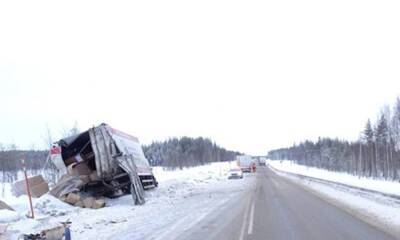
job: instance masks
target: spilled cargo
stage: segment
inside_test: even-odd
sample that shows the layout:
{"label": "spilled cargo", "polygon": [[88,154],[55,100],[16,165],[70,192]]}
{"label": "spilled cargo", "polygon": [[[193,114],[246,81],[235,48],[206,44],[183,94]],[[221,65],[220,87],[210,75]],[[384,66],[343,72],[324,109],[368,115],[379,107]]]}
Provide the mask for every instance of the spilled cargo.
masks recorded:
{"label": "spilled cargo", "polygon": [[52,189],[50,193],[59,198],[64,200],[78,197],[74,195],[69,196],[70,193],[78,193],[79,196],[99,198],[104,196],[109,197],[116,197],[131,193],[135,204],[142,204],[145,202],[144,195],[144,190],[156,187],[158,184],[152,172],[149,162],[145,157],[140,144],[137,138],[121,131],[115,129],[106,124],[102,124],[81,133],[58,141],[54,145],[50,150],[50,159],[61,175],[63,175],[56,185]]}

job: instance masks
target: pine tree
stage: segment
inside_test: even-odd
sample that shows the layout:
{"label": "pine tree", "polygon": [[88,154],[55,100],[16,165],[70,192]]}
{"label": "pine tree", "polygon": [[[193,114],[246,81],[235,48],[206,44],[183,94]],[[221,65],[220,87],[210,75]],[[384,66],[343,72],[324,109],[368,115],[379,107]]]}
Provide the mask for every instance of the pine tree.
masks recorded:
{"label": "pine tree", "polygon": [[366,124],[365,129],[363,133],[364,133],[364,137],[367,142],[367,143],[371,143],[373,142],[374,134],[370,120],[369,118]]}
{"label": "pine tree", "polygon": [[377,163],[384,178],[388,177],[388,156],[387,152],[388,136],[388,127],[386,118],[384,114],[382,113],[378,121],[375,132],[376,138]]}
{"label": "pine tree", "polygon": [[377,167],[374,166],[375,163],[374,158],[375,158],[374,149],[374,132],[371,123],[370,119],[368,119],[363,133],[364,134],[364,138],[367,144],[367,156],[365,159],[367,163],[366,165],[366,169],[368,172],[368,176],[371,177],[373,173],[373,169]]}

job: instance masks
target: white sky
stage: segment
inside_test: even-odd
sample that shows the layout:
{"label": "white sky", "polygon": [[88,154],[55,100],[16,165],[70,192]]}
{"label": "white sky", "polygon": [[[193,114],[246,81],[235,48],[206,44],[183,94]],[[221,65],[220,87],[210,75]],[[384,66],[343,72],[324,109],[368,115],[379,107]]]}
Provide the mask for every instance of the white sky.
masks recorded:
{"label": "white sky", "polygon": [[287,146],[304,139],[322,136],[356,139],[368,118],[375,119],[382,105],[394,103],[396,96],[400,95],[400,1],[342,0],[331,1],[317,0],[239,1],[235,0],[169,1],[53,1],[1,1],[0,7],[0,143],[16,143],[21,149],[32,146],[43,147],[43,136],[47,124],[57,138],[62,128],[71,127],[76,120],[82,130],[102,121],[136,136],[144,143],[176,136],[203,136],[211,138],[224,147],[254,154],[265,154],[268,149]]}

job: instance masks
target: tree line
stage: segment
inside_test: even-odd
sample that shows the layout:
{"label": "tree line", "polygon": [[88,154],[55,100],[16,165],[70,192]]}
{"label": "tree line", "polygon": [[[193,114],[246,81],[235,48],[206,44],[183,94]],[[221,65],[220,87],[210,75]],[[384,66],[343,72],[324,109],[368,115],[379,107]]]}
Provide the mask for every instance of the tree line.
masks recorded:
{"label": "tree line", "polygon": [[295,161],[299,164],[336,171],[344,171],[355,175],[362,176],[395,180],[400,180],[400,98],[397,98],[393,108],[385,106],[380,113],[375,123],[368,119],[358,140],[352,142],[343,140],[328,138],[320,138],[316,141],[305,141],[288,148],[283,148],[270,151],[267,156],[271,159],[286,159]]}
{"label": "tree line", "polygon": [[143,146],[144,154],[152,166],[161,166],[169,168],[181,168],[202,165],[212,162],[229,161],[234,160],[239,153],[237,152],[227,150],[219,146],[209,139],[200,137],[198,138],[183,137],[181,138],[174,138],[161,142],[154,142],[149,145]]}
{"label": "tree line", "polygon": [[[26,168],[30,170],[41,170],[45,166],[47,158],[49,153],[48,151],[54,142],[52,133],[49,127],[46,126],[43,137],[42,135],[44,146],[48,149],[44,150],[34,150],[33,147],[31,149],[23,150],[18,149],[17,145],[13,144],[8,145],[0,143],[0,172],[10,172],[22,170],[22,166],[21,159],[24,158],[25,160]],[[78,134],[80,131],[78,127],[77,122],[75,122],[71,129],[64,127],[60,130],[61,138],[64,138]]]}
{"label": "tree line", "polygon": [[34,170],[41,169],[44,165],[49,151],[33,150],[18,150],[16,146],[12,145],[11,147],[7,148],[0,144],[0,170],[5,171],[13,171],[22,169],[22,163],[21,159],[24,158],[27,169],[36,169]]}
{"label": "tree line", "polygon": [[[153,142],[152,144],[143,146],[143,150],[147,158],[152,166],[161,166],[171,168],[179,168],[203,165],[212,162],[229,161],[234,160],[238,152],[229,151],[217,145],[217,144],[206,138],[195,138],[184,137],[180,138],[172,138],[163,142]],[[44,166],[49,153],[48,150],[17,150],[16,145],[5,146],[0,143],[0,172],[12,172],[22,170],[21,158],[25,157],[27,169],[34,170],[41,170]]]}
{"label": "tree line", "polygon": [[48,152],[47,151],[25,150],[17,150],[16,146],[12,145],[9,147],[4,147],[4,145],[0,144],[0,182],[12,182],[18,179],[17,172],[23,169],[23,167],[21,159],[24,158],[25,160],[25,165],[28,170],[32,173],[36,173],[42,170],[45,163]]}

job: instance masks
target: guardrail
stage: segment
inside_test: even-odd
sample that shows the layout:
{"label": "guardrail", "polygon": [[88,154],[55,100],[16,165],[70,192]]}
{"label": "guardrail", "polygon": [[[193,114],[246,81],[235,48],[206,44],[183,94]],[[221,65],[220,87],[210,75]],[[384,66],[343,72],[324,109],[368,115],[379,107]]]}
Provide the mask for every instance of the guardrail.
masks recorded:
{"label": "guardrail", "polygon": [[270,165],[266,165],[274,171],[293,176],[298,177],[302,179],[308,179],[308,180],[320,183],[327,185],[335,185],[345,187],[347,188],[374,194],[380,195],[386,197],[391,198],[397,202],[399,205],[400,203],[400,195],[386,193],[374,190],[364,188],[350,185],[342,183],[332,181],[313,177],[308,176],[300,174],[292,173],[279,170],[275,168]]}

